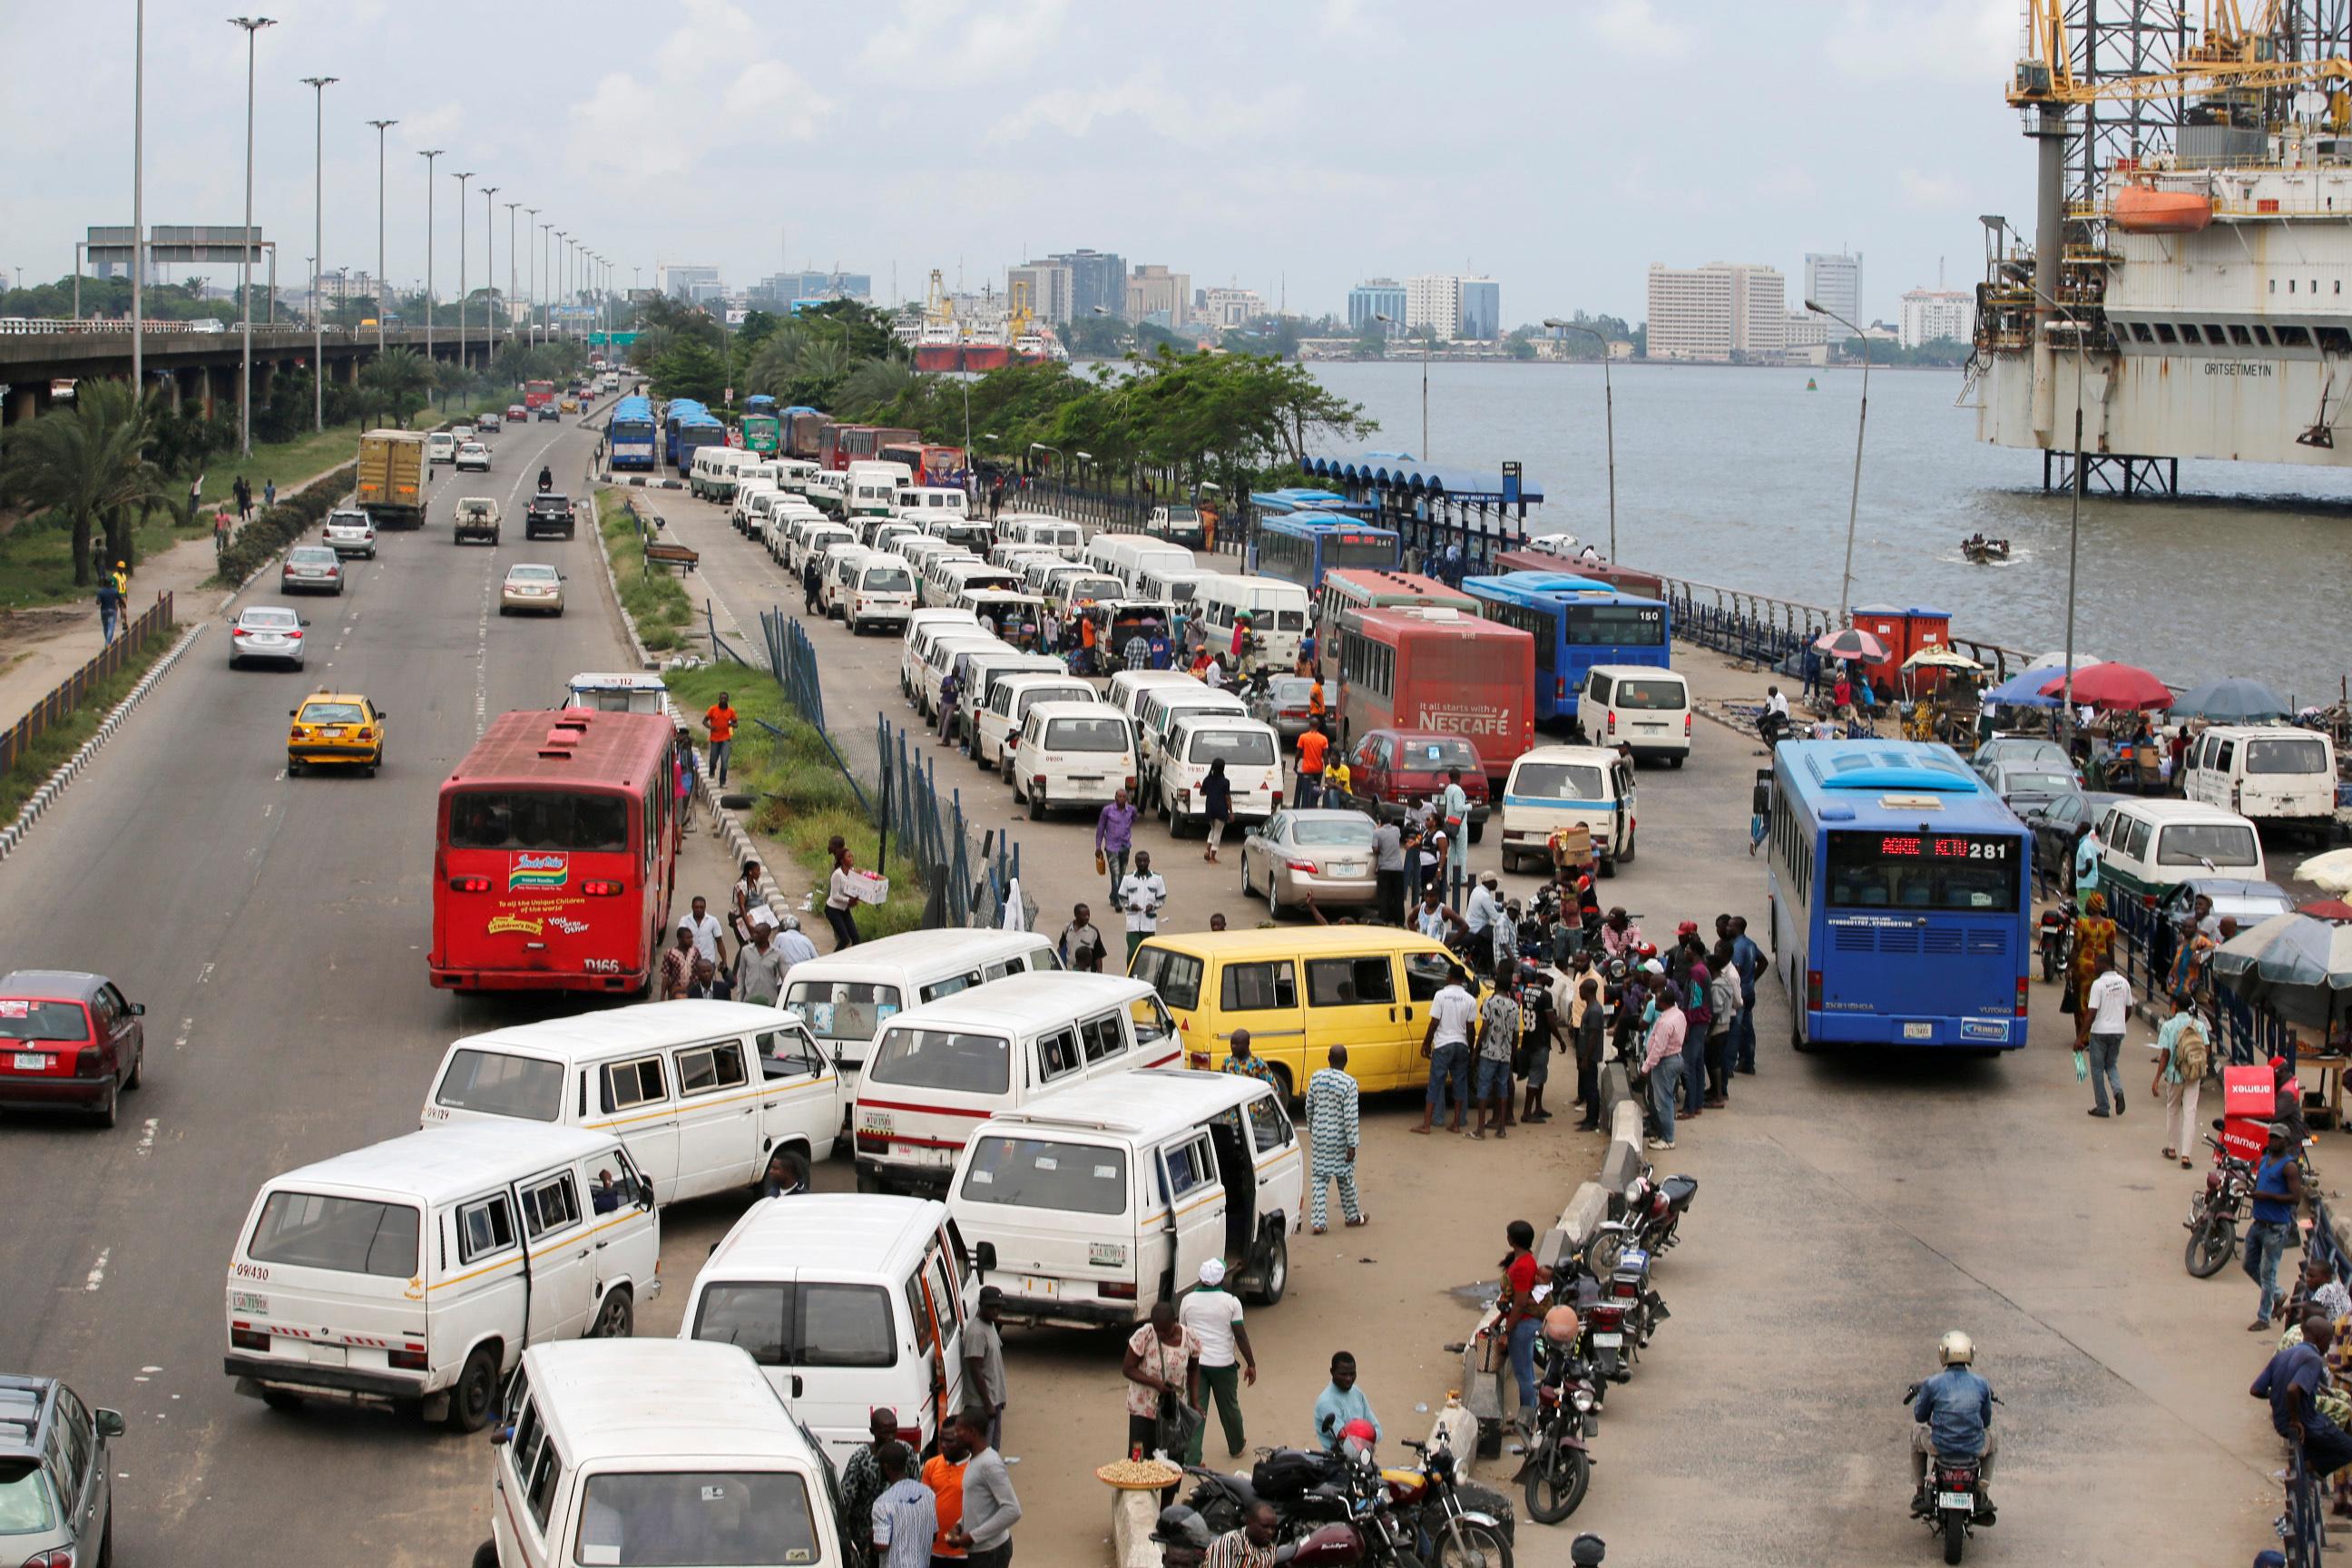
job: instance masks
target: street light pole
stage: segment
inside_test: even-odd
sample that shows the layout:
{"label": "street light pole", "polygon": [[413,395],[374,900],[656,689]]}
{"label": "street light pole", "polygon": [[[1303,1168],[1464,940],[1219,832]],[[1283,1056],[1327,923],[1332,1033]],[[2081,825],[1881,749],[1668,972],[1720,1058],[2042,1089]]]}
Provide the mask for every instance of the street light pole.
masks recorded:
{"label": "street light pole", "polygon": [[264,17],[231,17],[230,22],[247,31],[248,47],[248,76],[245,209],[243,231],[240,237],[240,295],[242,338],[239,418],[241,455],[251,458],[251,346],[250,268],[252,243],[252,208],[256,36],[260,29],[274,24],[274,19]]}
{"label": "street light pole", "polygon": [[[486,290],[495,296],[495,253],[494,232],[495,205],[493,198],[499,187],[486,186],[483,193],[486,199],[486,259],[484,279]],[[486,372],[496,351],[496,316],[490,304],[486,300],[486,342],[484,365]]]}
{"label": "street light pole", "polygon": [[314,87],[314,250],[311,295],[314,332],[313,380],[314,385],[314,432],[323,432],[323,319],[320,310],[320,283],[323,267],[323,89],[340,79],[325,76],[301,79],[305,84]]}
{"label": "street light pole", "polygon": [[516,225],[515,214],[520,205],[518,201],[505,204],[509,215],[509,283],[506,311],[509,324],[509,339],[511,335],[511,308],[518,293],[518,253],[515,241]]}
{"label": "street light pole", "polygon": [[1853,484],[1850,498],[1849,522],[1837,623],[1842,626],[1849,622],[1853,554],[1855,537],[1864,437],[1866,428],[1868,376],[1871,363],[1869,340],[1863,330],[1835,312],[1828,310],[1814,300],[1805,300],[1807,310],[1829,317],[1853,333],[1864,343],[1864,368]]}
{"label": "street light pole", "polygon": [[559,247],[551,260],[551,295],[548,327],[550,342],[553,341],[556,331],[556,316],[562,296],[561,280],[562,277],[561,261],[568,247],[568,239],[565,231],[555,230],[553,237]]}
{"label": "street light pole", "polygon": [[436,171],[435,162],[444,150],[420,150],[419,155],[425,157],[428,163],[427,215],[427,263],[425,279],[425,341],[428,361],[432,360],[434,353],[434,216],[435,202],[432,179]]}
{"label": "street light pole", "polygon": [[143,273],[147,256],[143,229],[143,0],[137,0],[134,16],[134,146],[131,291],[131,350],[134,400],[143,397]]}
{"label": "street light pole", "polygon": [[378,345],[380,355],[385,347],[385,328],[389,302],[385,272],[385,216],[384,132],[398,121],[384,119],[366,121],[379,132],[379,255],[376,277]]}
{"label": "street light pole", "polygon": [[[533,251],[527,256],[527,277],[529,307],[526,319],[528,343],[536,344],[538,332],[539,252]],[[526,208],[534,220],[533,226],[538,226],[538,215],[542,209]]]}
{"label": "street light pole", "polygon": [[539,255],[541,281],[535,288],[541,296],[540,307],[540,336],[541,342],[551,342],[552,334],[551,301],[553,283],[551,265],[551,224],[541,224],[541,246]]}
{"label": "street light pole", "polygon": [[1601,362],[1604,376],[1604,394],[1610,537],[1611,541],[1610,562],[1618,562],[1617,528],[1613,447],[1613,392],[1610,377],[1610,343],[1597,329],[1558,319],[1546,318],[1542,324],[1549,329],[1577,332],[1593,338],[1601,351]]}
{"label": "street light pole", "polygon": [[459,283],[458,299],[459,310],[457,328],[457,363],[461,377],[467,370],[467,350],[466,310],[467,295],[466,264],[466,184],[473,175],[473,172],[453,172],[452,177],[460,184]]}

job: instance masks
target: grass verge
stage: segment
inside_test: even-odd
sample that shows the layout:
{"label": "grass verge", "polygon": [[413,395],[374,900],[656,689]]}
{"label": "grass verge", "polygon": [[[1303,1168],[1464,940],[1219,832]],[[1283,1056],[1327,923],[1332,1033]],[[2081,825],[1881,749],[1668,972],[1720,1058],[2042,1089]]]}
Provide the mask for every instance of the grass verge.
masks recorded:
{"label": "grass verge", "polygon": [[35,791],[93,734],[105,717],[131,690],[177,638],[182,628],[174,627],[151,638],[113,674],[91,688],[82,704],[33,742],[11,769],[0,777],[0,823],[12,821]]}
{"label": "grass verge", "polygon": [[605,488],[595,492],[598,532],[615,579],[621,602],[633,619],[647,651],[666,651],[687,647],[689,639],[686,630],[693,619],[693,606],[677,577],[665,568],[649,568],[643,557],[639,530],[618,489]]}
{"label": "grass verge", "polygon": [[[879,836],[815,730],[791,710],[781,689],[764,671],[724,663],[664,673],[673,699],[698,732],[700,716],[724,689],[740,717],[730,769],[730,789],[751,795],[758,801],[749,821],[753,833],[782,845],[815,886],[823,887],[831,868],[827,843],[836,834],[845,839],[860,867],[875,867],[879,860]],[[855,917],[861,938],[874,939],[919,928],[923,900],[920,884],[903,857],[892,863],[892,895],[883,906],[858,906]],[[776,726],[783,733],[772,734],[753,719]]]}

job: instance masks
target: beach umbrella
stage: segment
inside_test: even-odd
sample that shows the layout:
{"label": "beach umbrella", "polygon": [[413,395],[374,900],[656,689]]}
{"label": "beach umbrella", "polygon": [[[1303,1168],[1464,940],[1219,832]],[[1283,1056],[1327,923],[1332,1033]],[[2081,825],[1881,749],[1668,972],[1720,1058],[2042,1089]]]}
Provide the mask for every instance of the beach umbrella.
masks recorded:
{"label": "beach umbrella", "polygon": [[2173,704],[2171,711],[2176,718],[2201,717],[2213,722],[2230,724],[2284,719],[2289,716],[2288,705],[2263,682],[2250,678],[2230,678],[2202,685],[2180,696]]}
{"label": "beach umbrella", "polygon": [[1903,668],[1930,668],[1961,671],[1978,671],[1985,668],[1978,661],[1948,647],[1930,647],[1920,650],[1904,662]]}
{"label": "beach umbrella", "polygon": [[[2032,661],[2027,668],[2032,670],[2066,668],[2068,658],[2063,650],[2053,650],[2044,653]],[[2077,670],[2102,663],[2099,658],[2079,652],[2073,656],[2072,664]]]}
{"label": "beach umbrella", "polygon": [[2042,689],[2048,679],[2047,669],[2028,669],[1987,690],[1984,694],[1985,699],[1998,706],[2037,708],[2055,708],[2058,704],[2058,698],[2044,695]]}
{"label": "beach umbrella", "polygon": [[1883,661],[1889,656],[1885,643],[1875,636],[1853,626],[1822,635],[1812,646],[1818,650],[1833,658],[1874,663]]}
{"label": "beach umbrella", "polygon": [[[2104,710],[2140,710],[2169,707],[2174,700],[2170,689],[2154,675],[2139,668],[2118,662],[2105,662],[2074,673],[2073,696],[2074,702]],[[2044,673],[2042,694],[2061,697],[2066,686],[2065,676]]]}
{"label": "beach umbrella", "polygon": [[2284,1022],[2318,1030],[2330,1029],[2352,1013],[2352,921],[2325,919],[2298,910],[2272,917],[2240,933],[2214,951],[2210,963],[2215,975],[2247,1003],[2265,1007]]}
{"label": "beach umbrella", "polygon": [[2305,859],[2297,869],[2296,878],[2331,893],[2352,895],[2352,847],[2326,852]]}

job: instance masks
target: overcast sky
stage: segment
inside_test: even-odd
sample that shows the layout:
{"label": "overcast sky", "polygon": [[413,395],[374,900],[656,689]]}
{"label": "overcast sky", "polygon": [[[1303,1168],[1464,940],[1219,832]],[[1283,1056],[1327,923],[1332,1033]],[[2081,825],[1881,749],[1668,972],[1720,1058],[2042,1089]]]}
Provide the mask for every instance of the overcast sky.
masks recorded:
{"label": "overcast sky", "polygon": [[[435,270],[444,293],[457,285],[457,169],[478,172],[466,215],[469,281],[481,280],[485,183],[499,185],[496,274],[507,276],[507,201],[520,199],[651,283],[657,261],[718,264],[731,287],[803,263],[872,273],[877,298],[919,297],[930,268],[975,288],[1027,254],[1089,247],[1190,272],[1196,287],[1238,281],[1308,313],[1343,310],[1347,288],[1367,276],[1468,269],[1496,277],[1508,324],[1580,308],[1641,318],[1649,262],[1761,261],[1787,271],[1795,309],[1807,250],[1864,252],[1866,311],[1889,320],[1910,286],[1973,283],[1981,268],[1980,212],[2031,219],[2032,151],[2000,96],[2018,32],[2018,0],[1507,0],[1461,6],[1393,0],[1200,0],[1177,7],[1032,0],[879,0],[830,6],[766,1],[276,0],[258,44],[255,217],[295,274],[312,247],[312,94],[299,78],[333,74],[325,110],[327,262],[373,269],[376,252],[375,117],[400,120],[388,137],[388,270],[406,281],[425,273],[425,147],[441,147]],[[130,221],[132,0],[0,1],[0,44],[10,142],[0,191],[0,261],[31,279],[63,276],[88,225]],[[149,223],[236,223],[241,216],[245,37],[218,5],[153,0],[147,5],[146,216]]]}

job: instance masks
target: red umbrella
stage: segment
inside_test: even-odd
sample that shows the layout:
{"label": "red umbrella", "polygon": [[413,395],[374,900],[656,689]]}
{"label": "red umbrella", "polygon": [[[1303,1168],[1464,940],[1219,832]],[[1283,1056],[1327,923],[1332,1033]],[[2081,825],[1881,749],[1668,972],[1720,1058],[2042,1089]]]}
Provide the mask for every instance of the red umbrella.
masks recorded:
{"label": "red umbrella", "polygon": [[2341,900],[2323,900],[2306,903],[2299,907],[2300,912],[2323,920],[2337,922],[2352,922],[2352,905]]}
{"label": "red umbrella", "polygon": [[1813,647],[1834,658],[1873,663],[1885,661],[1890,655],[1886,646],[1880,638],[1857,627],[1850,626],[1824,634],[1814,641]]}
{"label": "red umbrella", "polygon": [[[2106,710],[2140,710],[2169,708],[2175,695],[2166,684],[2146,669],[2110,661],[2076,670],[2073,676],[2073,692],[2075,702]],[[2066,680],[2063,670],[2040,688],[2043,696],[2058,696],[2065,689]]]}

